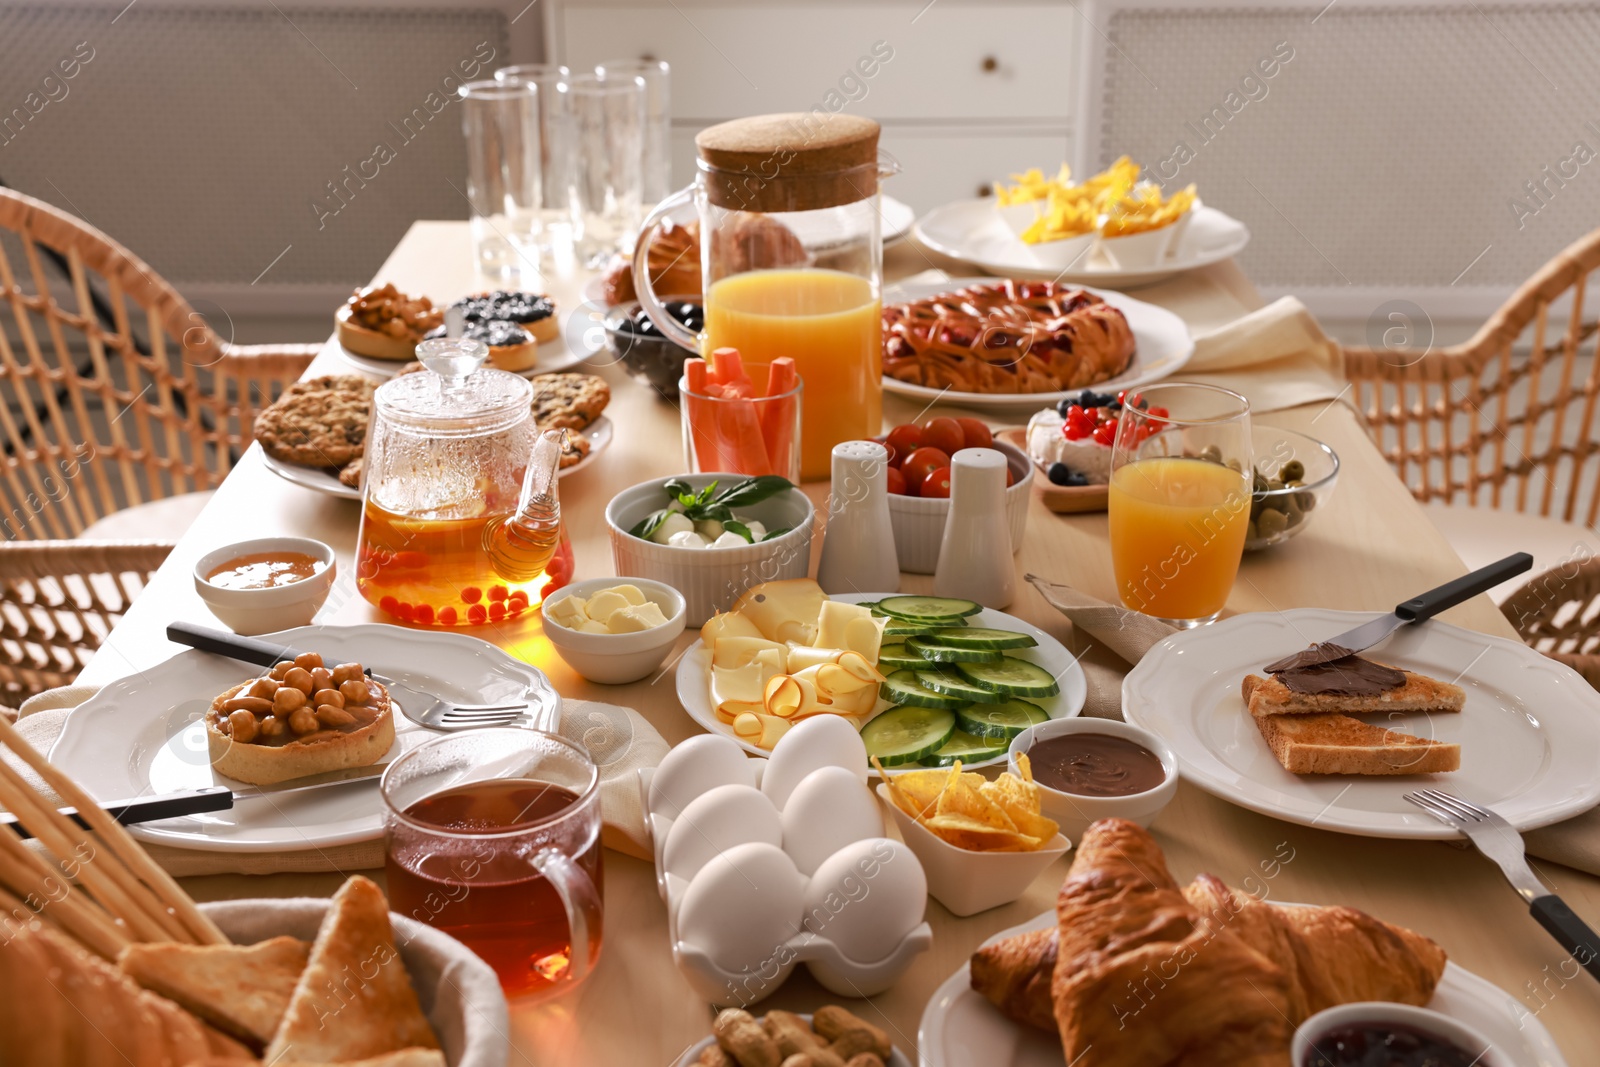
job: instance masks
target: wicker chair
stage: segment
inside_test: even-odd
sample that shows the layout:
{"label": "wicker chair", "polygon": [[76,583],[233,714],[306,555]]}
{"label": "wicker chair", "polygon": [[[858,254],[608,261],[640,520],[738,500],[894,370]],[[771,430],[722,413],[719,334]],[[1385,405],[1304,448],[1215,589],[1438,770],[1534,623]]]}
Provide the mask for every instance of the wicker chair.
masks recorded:
{"label": "wicker chair", "polygon": [[1600,441],[1596,441],[1596,417],[1600,402],[1600,362],[1596,320],[1585,315],[1585,289],[1600,260],[1600,229],[1567,247],[1535,273],[1466,343],[1415,355],[1367,348],[1345,348],[1344,371],[1381,451],[1469,565],[1480,565],[1518,549],[1534,554],[1536,576],[1505,600],[1501,608],[1529,643],[1566,658],[1600,649],[1600,606],[1591,603],[1600,586],[1600,561],[1590,568],[1586,561],[1600,557],[1600,538],[1593,532],[1600,509]]}
{"label": "wicker chair", "polygon": [[216,487],[250,442],[255,415],[303,372],[317,351],[316,345],[245,347],[224,342],[172,287],[141,261],[94,227],[43,202],[0,187],[0,427],[0,532],[0,701],[13,704],[42,689],[70,682],[171,548],[170,540],[146,543],[75,541],[94,521],[125,508]]}

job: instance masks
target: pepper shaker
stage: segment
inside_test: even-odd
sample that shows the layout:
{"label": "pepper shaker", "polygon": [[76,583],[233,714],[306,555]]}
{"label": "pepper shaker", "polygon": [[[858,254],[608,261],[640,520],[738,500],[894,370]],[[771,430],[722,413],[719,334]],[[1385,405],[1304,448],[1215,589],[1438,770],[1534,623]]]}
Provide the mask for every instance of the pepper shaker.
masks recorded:
{"label": "pepper shaker", "polygon": [[861,592],[896,592],[900,586],[900,571],[889,512],[887,483],[888,451],[881,443],[859,440],[836,444],[831,453],[832,487],[817,579],[824,591],[830,594]]}
{"label": "pepper shaker", "polygon": [[937,596],[968,599],[990,608],[1003,609],[1011,603],[1015,594],[1015,574],[1005,496],[1008,461],[1003,453],[986,447],[960,450],[952,457],[950,502],[934,579],[934,591]]}

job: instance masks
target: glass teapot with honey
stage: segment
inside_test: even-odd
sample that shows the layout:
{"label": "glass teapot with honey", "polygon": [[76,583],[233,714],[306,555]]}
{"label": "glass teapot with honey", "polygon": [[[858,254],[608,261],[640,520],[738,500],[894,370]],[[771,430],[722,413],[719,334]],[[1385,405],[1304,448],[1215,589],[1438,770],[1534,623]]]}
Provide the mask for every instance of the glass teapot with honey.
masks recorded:
{"label": "glass teapot with honey", "polygon": [[431,626],[479,625],[519,617],[572,577],[572,552],[560,522],[557,475],[565,430],[539,431],[531,415],[532,384],[516,374],[481,367],[489,352],[482,341],[440,338],[417,345],[417,354],[427,372],[400,375],[376,389],[365,455],[363,510],[357,548],[357,586],[365,599],[402,622]]}

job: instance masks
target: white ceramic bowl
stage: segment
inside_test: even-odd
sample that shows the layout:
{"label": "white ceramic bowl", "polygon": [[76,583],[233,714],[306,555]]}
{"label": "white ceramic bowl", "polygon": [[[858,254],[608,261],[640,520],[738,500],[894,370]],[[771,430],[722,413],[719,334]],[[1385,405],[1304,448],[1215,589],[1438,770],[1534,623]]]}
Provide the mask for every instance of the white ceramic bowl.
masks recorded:
{"label": "white ceramic bowl", "polygon": [[1162,764],[1165,774],[1163,782],[1153,789],[1123,797],[1094,797],[1064,792],[1039,783],[1040,801],[1043,814],[1057,822],[1063,834],[1076,841],[1090,824],[1104,818],[1122,818],[1146,828],[1175,795],[1179,779],[1178,765],[1175,754],[1166,743],[1149,731],[1117,720],[1081,717],[1058,719],[1036,724],[1014,737],[1008,749],[1010,771],[1017,773],[1016,754],[1027,752],[1037,740],[1075,734],[1107,734],[1133,741],[1155,754]]}
{"label": "white ceramic bowl", "polygon": [[1060,834],[1046,847],[1034,852],[978,852],[960,848],[945,841],[921,825],[894,803],[886,785],[879,783],[877,793],[893,817],[903,840],[922,864],[927,880],[929,894],[939,901],[955,916],[964,917],[1012,902],[1022,896],[1040,874],[1071,847],[1069,840]]}
{"label": "white ceramic bowl", "polygon": [[621,634],[583,633],[564,626],[546,617],[543,626],[545,635],[568,665],[589,681],[604,684],[620,684],[636,681],[648,676],[660,666],[685,628],[685,599],[677,590],[660,582],[636,578],[595,578],[569,584],[551,595],[544,603],[544,608],[574,594],[586,598],[604,589],[625,583],[632,583],[667,616],[667,623],[644,631]]}
{"label": "white ceramic bowl", "polygon": [[1155,269],[1174,259],[1190,220],[1200,205],[1197,200],[1191,208],[1170,225],[1129,235],[1112,237],[1100,236],[1097,247],[1116,269],[1127,271]]}
{"label": "white ceramic bowl", "polygon": [[[234,543],[207,553],[198,560],[192,572],[195,588],[212,613],[229,628],[242,635],[259,635],[310,624],[327,597],[336,576],[336,557],[331,547],[315,539],[285,536],[262,538]],[[284,586],[256,589],[227,589],[210,583],[205,576],[221,565],[240,556],[273,551],[303,553],[326,565],[311,577]]]}
{"label": "white ceramic bowl", "polygon": [[1454,1018],[1430,1009],[1389,1002],[1373,1001],[1340,1005],[1317,1013],[1301,1024],[1294,1033],[1291,1045],[1291,1067],[1316,1067],[1316,1061],[1311,1054],[1315,1043],[1331,1030],[1355,1024],[1394,1024],[1442,1039],[1458,1046],[1470,1055],[1480,1057],[1473,1061],[1476,1067],[1511,1067],[1511,1061],[1478,1030]]}
{"label": "white ceramic bowl", "polygon": [[1097,236],[1094,230],[1080,235],[1032,244],[1022,242],[1022,235],[1047,208],[1047,201],[1042,200],[1001,207],[996,204],[997,213],[1016,237],[1025,255],[1041,268],[1064,270],[1076,267],[1081,268],[1091,252]]}
{"label": "white ceramic bowl", "polygon": [[[925,498],[890,494],[888,498],[891,522],[900,569],[907,573],[930,574],[935,573],[950,502],[948,498]],[[996,439],[992,447],[1006,455],[1015,483],[1006,489],[1006,510],[1013,552],[1019,551],[1025,534],[1033,470],[1031,462],[1023,452],[1007,443]]]}
{"label": "white ceramic bowl", "polygon": [[[627,531],[651,513],[669,502],[662,488],[668,477],[637,484],[613,497],[604,514],[609,529],[616,573],[620,576],[648,578],[679,590],[686,602],[686,626],[699,627],[716,613],[727,610],[747,588],[765,581],[806,577],[809,571],[815,512],[810,500],[797,488],[736,511],[759,521],[770,531],[790,527],[788,533],[744,547],[705,549],[673,547],[635,537]],[[724,485],[745,479],[745,475],[706,473],[673,476],[699,490],[714,480]]]}
{"label": "white ceramic bowl", "polygon": [[[458,940],[418,921],[390,912],[395,942],[424,1012],[435,1032],[451,1067],[504,1067],[509,1051],[508,1007],[495,974],[488,964]],[[309,941],[314,939],[330,901],[320,898],[232,900],[200,904],[200,908],[236,943],[247,944],[285,934]]]}

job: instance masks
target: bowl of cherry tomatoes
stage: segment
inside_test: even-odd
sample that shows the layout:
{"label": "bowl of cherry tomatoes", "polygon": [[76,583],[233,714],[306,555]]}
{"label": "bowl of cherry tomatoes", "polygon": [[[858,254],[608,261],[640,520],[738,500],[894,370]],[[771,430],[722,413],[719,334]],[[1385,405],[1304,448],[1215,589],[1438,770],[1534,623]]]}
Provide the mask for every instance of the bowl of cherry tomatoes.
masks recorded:
{"label": "bowl of cherry tomatoes", "polygon": [[949,506],[951,456],[965,448],[992,448],[1006,455],[1008,465],[1006,503],[1013,553],[1020,548],[1025,531],[1032,474],[1032,463],[1021,450],[994,438],[990,428],[979,419],[936,416],[919,423],[900,424],[878,439],[889,451],[889,508],[900,569],[910,573],[933,574],[936,568]]}

